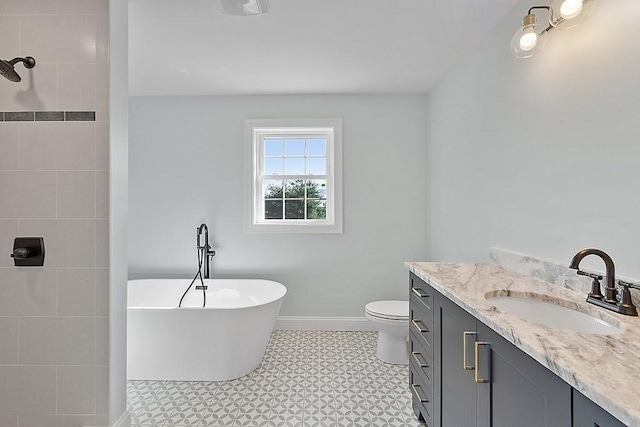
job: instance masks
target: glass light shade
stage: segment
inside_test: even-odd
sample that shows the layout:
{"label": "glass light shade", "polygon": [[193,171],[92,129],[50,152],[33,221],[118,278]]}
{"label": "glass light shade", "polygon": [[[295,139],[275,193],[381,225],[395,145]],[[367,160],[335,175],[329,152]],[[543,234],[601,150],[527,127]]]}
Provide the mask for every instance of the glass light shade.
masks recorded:
{"label": "glass light shade", "polygon": [[551,6],[550,24],[559,29],[567,29],[572,28],[588,19],[595,5],[595,0],[554,0]]}
{"label": "glass light shade", "polygon": [[520,49],[527,51],[534,49],[536,45],[538,40],[538,36],[532,28],[528,28],[530,30],[523,33],[520,38],[519,45]]}
{"label": "glass light shade", "polygon": [[583,8],[583,0],[565,0],[560,7],[560,13],[562,18],[567,19],[571,19],[576,17],[582,12]]}
{"label": "glass light shade", "polygon": [[524,24],[514,35],[511,40],[511,50],[515,57],[521,59],[530,57],[543,48],[546,43],[547,34],[545,30],[545,26],[537,24],[534,15],[527,15],[524,20]]}

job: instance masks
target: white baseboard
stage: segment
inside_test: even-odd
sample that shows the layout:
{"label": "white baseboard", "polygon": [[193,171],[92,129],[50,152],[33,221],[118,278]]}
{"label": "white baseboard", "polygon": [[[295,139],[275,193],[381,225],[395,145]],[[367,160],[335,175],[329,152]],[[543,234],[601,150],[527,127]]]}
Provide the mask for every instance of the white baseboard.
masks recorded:
{"label": "white baseboard", "polygon": [[128,407],[123,414],[120,417],[113,425],[113,427],[131,427],[131,415],[128,409]]}
{"label": "white baseboard", "polygon": [[320,317],[298,316],[278,316],[276,322],[275,329],[280,330],[311,330],[334,331],[375,331],[375,329],[365,317]]}

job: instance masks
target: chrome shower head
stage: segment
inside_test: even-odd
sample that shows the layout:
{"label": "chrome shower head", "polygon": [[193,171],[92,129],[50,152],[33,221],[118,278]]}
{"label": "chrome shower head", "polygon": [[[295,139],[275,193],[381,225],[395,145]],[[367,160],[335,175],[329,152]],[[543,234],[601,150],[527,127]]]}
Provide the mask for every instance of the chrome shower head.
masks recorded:
{"label": "chrome shower head", "polygon": [[34,67],[36,63],[35,58],[28,56],[24,58],[15,58],[8,61],[0,59],[0,74],[4,77],[13,82],[20,82],[21,78],[15,70],[14,67],[16,63],[21,62],[24,64],[25,68],[30,69]]}

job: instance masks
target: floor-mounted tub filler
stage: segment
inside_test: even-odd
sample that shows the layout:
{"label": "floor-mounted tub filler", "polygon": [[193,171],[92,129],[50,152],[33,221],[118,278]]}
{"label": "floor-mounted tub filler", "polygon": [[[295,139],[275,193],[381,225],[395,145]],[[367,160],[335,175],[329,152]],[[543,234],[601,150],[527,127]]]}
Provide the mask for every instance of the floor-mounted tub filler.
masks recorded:
{"label": "floor-mounted tub filler", "polygon": [[203,292],[195,291],[189,292],[182,302],[182,307],[178,308],[178,303],[190,280],[158,279],[145,279],[128,281],[128,338],[127,360],[128,380],[222,381],[238,378],[248,374],[258,367],[266,350],[286,289],[284,285],[274,281],[254,279],[205,279],[206,293],[206,307],[203,307]]}

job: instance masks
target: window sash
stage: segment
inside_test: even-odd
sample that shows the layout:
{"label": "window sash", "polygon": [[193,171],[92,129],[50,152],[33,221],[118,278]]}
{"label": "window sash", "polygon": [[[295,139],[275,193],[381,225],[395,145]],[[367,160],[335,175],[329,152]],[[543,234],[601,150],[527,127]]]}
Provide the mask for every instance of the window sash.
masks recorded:
{"label": "window sash", "polygon": [[[309,176],[297,175],[278,175],[276,180],[272,175],[258,177],[257,194],[255,205],[259,215],[256,219],[256,223],[282,223],[288,221],[285,214],[286,205],[286,201],[302,201],[304,204],[304,218],[298,219],[290,219],[291,222],[298,222],[303,221],[312,222],[318,224],[329,223],[333,223],[333,217],[329,216],[334,214],[331,209],[333,197],[329,183],[330,179],[326,176],[313,175],[313,180]],[[286,197],[286,180],[300,180],[304,181],[305,191],[303,197]],[[307,218],[307,203],[310,201],[324,201],[325,205],[325,219],[313,218]],[[314,181],[316,180],[323,180],[326,182],[324,198],[320,197],[308,197],[306,181]],[[266,218],[266,210],[265,206],[267,201],[282,201],[282,218],[274,219]],[[269,198],[265,197],[267,181],[275,181],[274,180],[283,182],[282,198]]]}
{"label": "window sash", "polygon": [[[285,133],[283,132],[275,133],[265,130],[256,129],[254,138],[256,142],[257,148],[256,158],[257,164],[257,175],[264,176],[264,159],[269,158],[281,158],[285,159],[290,158],[325,158],[326,162],[326,171],[325,176],[333,175],[332,172],[333,166],[331,161],[333,153],[333,131],[325,129],[316,133],[302,132],[293,132]],[[305,152],[305,156],[287,156],[284,152],[282,156],[266,156],[264,150],[265,140],[280,139],[284,140],[291,139],[325,139],[326,143],[325,150],[325,156],[307,156]],[[305,175],[308,176],[320,176],[318,175]]]}
{"label": "window sash", "polygon": [[[254,191],[254,202],[255,214],[254,223],[259,224],[334,224],[334,181],[332,172],[334,165],[332,164],[334,144],[333,135],[333,129],[324,128],[286,129],[263,129],[255,128],[254,133],[255,166],[257,173]],[[286,219],[284,215],[285,207],[283,203],[283,219],[265,219],[265,212],[265,197],[265,184],[266,180],[280,180],[284,182],[288,180],[326,180],[325,192],[326,214],[326,219]],[[298,156],[288,156],[284,153],[280,156],[265,156],[265,142],[269,139],[326,139],[325,156]],[[324,157],[326,162],[325,166],[326,174],[322,175],[312,174],[264,174],[264,158],[289,158],[320,158]],[[305,198],[300,200],[308,201],[305,189]],[[282,201],[294,199],[288,199],[283,195]]]}

